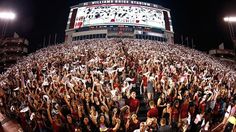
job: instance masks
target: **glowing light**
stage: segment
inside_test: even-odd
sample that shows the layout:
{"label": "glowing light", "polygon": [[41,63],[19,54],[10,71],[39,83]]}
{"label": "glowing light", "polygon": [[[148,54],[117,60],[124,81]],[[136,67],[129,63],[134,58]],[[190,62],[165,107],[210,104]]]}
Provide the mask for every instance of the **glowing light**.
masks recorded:
{"label": "glowing light", "polygon": [[16,14],[12,12],[0,12],[0,19],[10,20],[14,20],[16,18]]}
{"label": "glowing light", "polygon": [[234,17],[225,17],[224,20],[226,22],[236,22],[236,16]]}

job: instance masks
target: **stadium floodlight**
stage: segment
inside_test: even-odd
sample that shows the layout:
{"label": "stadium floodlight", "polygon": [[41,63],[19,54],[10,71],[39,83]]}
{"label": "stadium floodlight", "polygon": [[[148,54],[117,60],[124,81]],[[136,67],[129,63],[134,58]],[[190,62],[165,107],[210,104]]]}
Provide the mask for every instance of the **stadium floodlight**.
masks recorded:
{"label": "stadium floodlight", "polygon": [[[231,41],[232,39],[234,51],[235,55],[236,55],[236,45],[235,36],[234,29],[232,25],[235,23],[236,23],[236,16],[227,16],[229,17],[224,17],[224,21],[227,22],[229,30]],[[236,56],[235,57],[235,62],[236,60]]]}
{"label": "stadium floodlight", "polygon": [[5,22],[3,26],[2,32],[2,36],[5,36],[7,29],[7,28],[9,21],[14,20],[16,18],[16,14],[14,12],[10,11],[1,11],[0,14],[0,20],[5,20]]}
{"label": "stadium floodlight", "polygon": [[0,12],[0,19],[9,20],[14,20],[16,18],[16,14],[12,12]]}
{"label": "stadium floodlight", "polygon": [[224,17],[224,21],[227,22],[236,22],[236,16],[233,16],[229,17]]}

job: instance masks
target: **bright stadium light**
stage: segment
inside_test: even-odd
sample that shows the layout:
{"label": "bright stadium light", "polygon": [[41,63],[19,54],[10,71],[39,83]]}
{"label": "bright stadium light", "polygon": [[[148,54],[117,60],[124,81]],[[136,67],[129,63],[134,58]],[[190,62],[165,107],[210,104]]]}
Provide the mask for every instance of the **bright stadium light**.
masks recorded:
{"label": "bright stadium light", "polygon": [[234,17],[224,17],[224,21],[227,22],[236,22],[236,16]]}
{"label": "bright stadium light", "polygon": [[224,17],[224,21],[227,23],[229,30],[230,38],[233,43],[233,45],[235,56],[235,62],[236,60],[236,43],[235,39],[236,41],[235,33],[234,29],[233,24],[236,23],[236,16],[226,16],[228,17]]}
{"label": "bright stadium light", "polygon": [[0,19],[9,20],[14,20],[16,18],[16,14],[12,12],[0,12]]}
{"label": "bright stadium light", "polygon": [[16,14],[14,12],[10,11],[0,11],[0,20],[4,20],[4,26],[3,24],[2,34],[0,35],[4,36],[5,36],[5,35],[7,31],[8,23],[16,18]]}

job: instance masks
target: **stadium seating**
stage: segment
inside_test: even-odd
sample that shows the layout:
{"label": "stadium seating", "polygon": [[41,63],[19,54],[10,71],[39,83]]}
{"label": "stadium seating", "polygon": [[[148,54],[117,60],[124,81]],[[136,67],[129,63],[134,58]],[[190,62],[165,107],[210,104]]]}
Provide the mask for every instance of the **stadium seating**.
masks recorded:
{"label": "stadium seating", "polygon": [[217,123],[230,124],[227,120],[230,116],[235,116],[236,104],[236,73],[235,69],[202,52],[175,44],[171,44],[148,40],[126,39],[94,39],[92,40],[83,40],[75,42],[71,44],[61,44],[44,48],[37,51],[20,60],[17,64],[11,67],[4,73],[0,75],[0,108],[1,112],[9,117],[17,120],[25,131],[78,131],[132,131],[142,129],[149,131],[154,131],[167,129],[173,131],[207,131],[212,129]]}

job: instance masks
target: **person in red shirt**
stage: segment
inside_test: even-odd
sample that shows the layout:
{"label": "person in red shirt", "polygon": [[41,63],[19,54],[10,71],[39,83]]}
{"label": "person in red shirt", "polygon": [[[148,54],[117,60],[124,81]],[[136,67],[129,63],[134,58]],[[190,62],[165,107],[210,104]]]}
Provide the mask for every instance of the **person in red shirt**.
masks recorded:
{"label": "person in red shirt", "polygon": [[183,120],[187,119],[188,115],[189,102],[189,98],[188,98],[186,99],[185,99],[183,104],[181,105],[180,114],[182,120]]}
{"label": "person in red shirt", "polygon": [[204,96],[203,99],[200,101],[199,106],[201,113],[204,113],[206,108],[206,104]]}
{"label": "person in red shirt", "polygon": [[130,97],[128,101],[128,105],[130,106],[130,112],[132,113],[133,112],[137,114],[139,110],[140,102],[137,98],[136,100],[136,92],[133,91],[133,93],[132,91]]}
{"label": "person in red shirt", "polygon": [[[147,82],[148,82],[147,77],[144,74],[142,78],[141,87],[140,89],[142,88],[141,92],[143,92],[143,95],[146,96],[147,93]],[[141,94],[142,94],[142,93]]]}
{"label": "person in red shirt", "polygon": [[117,91],[121,91],[120,83],[119,82],[118,78],[116,78],[114,84],[113,83],[113,88],[119,90]]}
{"label": "person in red shirt", "polygon": [[147,117],[154,118],[152,117],[158,118],[158,110],[155,105],[154,101],[150,101],[149,104],[150,108],[148,112],[147,113]]}
{"label": "person in red shirt", "polygon": [[178,126],[179,118],[179,101],[177,100],[176,99],[172,107],[171,113],[171,117],[170,120],[171,118],[172,128],[177,130]]}
{"label": "person in red shirt", "polygon": [[179,126],[181,126],[187,123],[188,119],[187,121],[188,117],[189,105],[189,97],[187,97],[184,101],[182,105],[181,104],[180,113],[180,121],[181,125]]}
{"label": "person in red shirt", "polygon": [[48,117],[53,129],[53,132],[59,132],[59,131],[62,127],[62,122],[59,116],[60,115],[56,115],[52,118],[50,111],[50,104],[47,104],[47,111]]}

